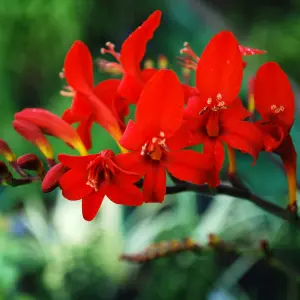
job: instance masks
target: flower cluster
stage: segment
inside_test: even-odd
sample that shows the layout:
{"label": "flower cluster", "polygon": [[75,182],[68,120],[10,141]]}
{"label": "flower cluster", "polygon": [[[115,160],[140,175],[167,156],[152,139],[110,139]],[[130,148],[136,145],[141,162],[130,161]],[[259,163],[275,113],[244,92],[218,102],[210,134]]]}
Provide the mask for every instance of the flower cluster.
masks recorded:
{"label": "flower cluster", "polygon": [[[183,82],[168,66],[166,58],[161,55],[157,69],[150,61],[146,61],[145,68],[141,67],[147,44],[160,24],[161,12],[156,11],[124,41],[119,54],[115,50],[115,46],[109,42],[101,50],[101,54],[110,54],[116,61],[98,60],[97,64],[102,70],[121,77],[105,80],[95,85],[93,74],[93,59],[87,46],[82,41],[75,41],[66,56],[63,69],[60,75],[68,84],[60,94],[72,98],[72,104],[61,117],[43,109],[28,108],[16,113],[13,125],[16,131],[39,148],[46,158],[51,169],[45,174],[42,162],[34,155],[25,155],[17,160],[5,141],[0,142],[0,150],[25,182],[42,178],[42,190],[47,193],[59,186],[65,198],[72,200],[82,200],[82,211],[84,219],[91,220],[95,217],[105,196],[117,204],[135,206],[150,202],[162,202],[165,196],[167,174],[181,182],[188,182],[199,185],[208,184],[212,189],[220,185],[220,175],[225,155],[224,147],[228,148],[229,162],[228,176],[232,178],[236,175],[235,150],[250,154],[255,162],[262,151],[274,152],[281,157],[288,177],[290,211],[296,209],[296,154],[290,134],[294,119],[294,95],[287,76],[276,62],[267,62],[261,66],[249,84],[249,106],[247,111],[239,97],[244,71],[247,65],[243,56],[261,54],[266,51],[241,46],[231,31],[223,31],[213,36],[199,57],[185,42],[180,63],[184,70]],[[120,149],[119,155],[108,149],[92,155],[88,153],[92,146],[91,128],[94,123],[99,124],[113,137]],[[45,135],[55,136],[79,152],[80,156],[59,154],[57,164],[52,149]],[[12,176],[4,164],[0,164],[2,183],[11,184]],[[195,72],[195,86],[186,80],[191,72]],[[131,107],[135,107],[135,119],[127,120]],[[203,152],[193,150],[195,145],[203,145]],[[37,176],[29,176],[27,170],[37,170]],[[261,117],[255,118],[254,109]],[[76,130],[72,125],[77,124]]]}

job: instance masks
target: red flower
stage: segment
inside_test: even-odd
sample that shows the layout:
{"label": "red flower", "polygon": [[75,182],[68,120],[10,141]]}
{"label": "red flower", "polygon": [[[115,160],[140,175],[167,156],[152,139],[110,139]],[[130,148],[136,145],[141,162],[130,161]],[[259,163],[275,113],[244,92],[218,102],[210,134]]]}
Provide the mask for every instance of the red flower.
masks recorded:
{"label": "red flower", "polygon": [[142,71],[140,65],[145,53],[148,41],[152,39],[154,33],[160,24],[161,16],[161,11],[157,10],[150,15],[146,21],[133,32],[130,35],[124,42],[121,48],[120,54],[115,52],[114,45],[108,42],[107,45],[108,49],[102,48],[102,54],[107,53],[112,54],[119,63],[119,69],[123,72],[123,77],[120,85],[118,91],[122,97],[126,99],[130,103],[136,103],[144,85],[158,70],[152,69],[146,69]]}
{"label": "red flower", "polygon": [[82,199],[82,213],[85,220],[90,221],[94,219],[100,207],[105,195],[112,201],[117,204],[133,206],[141,205],[143,201],[140,191],[134,184],[140,177],[136,174],[124,170],[118,155],[116,157],[111,150],[104,150],[97,154],[80,157],[61,154],[58,157],[61,164],[70,169],[58,181],[64,197],[70,200],[78,200]]}
{"label": "red flower", "polygon": [[121,80],[111,80],[103,81],[94,88],[93,69],[93,62],[91,54],[86,45],[80,41],[76,41],[67,54],[64,65],[64,71],[67,82],[75,92],[71,108],[65,111],[63,119],[70,124],[78,122],[80,123],[77,129],[78,133],[84,142],[87,149],[91,149],[91,129],[93,122],[97,122],[105,129],[118,141],[120,137],[123,124],[124,117],[127,111],[117,94],[117,90]]}
{"label": "red flower", "polygon": [[188,125],[193,134],[193,144],[197,144],[204,143],[204,153],[212,153],[214,157],[215,163],[209,185],[216,186],[219,184],[219,172],[222,167],[224,159],[224,150],[222,145],[222,141],[233,148],[249,153],[256,159],[261,148],[262,140],[261,134],[254,124],[243,121],[250,114],[242,105],[241,101],[237,98],[241,86],[243,73],[243,65],[242,58],[237,41],[231,32],[223,31],[215,36],[206,47],[198,63],[196,73],[196,85],[200,95],[190,98],[186,112],[186,118],[189,120]]}
{"label": "red flower", "polygon": [[190,133],[182,127],[183,120],[184,98],[182,87],[175,73],[169,70],[160,70],[146,85],[138,101],[136,112],[136,123],[130,121],[120,142],[123,147],[134,152],[119,155],[121,160],[133,171],[138,172],[142,175],[145,175],[144,179],[143,190],[145,202],[162,202],[164,198],[166,190],[166,170],[179,179],[199,184],[206,182],[206,170],[211,167],[210,163],[206,156],[191,150],[180,150],[189,145],[190,139]]}
{"label": "red flower", "polygon": [[290,206],[294,205],[296,201],[296,152],[291,138],[289,133],[294,122],[294,118],[295,104],[293,91],[287,76],[277,63],[273,62],[268,62],[261,66],[257,72],[254,84],[254,91],[255,107],[262,118],[262,120],[255,123],[264,135],[264,147],[265,151],[277,153],[281,157],[288,176],[289,190]]}
{"label": "red flower", "polygon": [[[83,144],[82,141],[76,131],[66,122],[56,115],[44,109],[32,108],[27,108],[15,114],[14,128],[23,136],[31,142],[37,145],[47,158],[51,158],[52,154],[51,148],[46,139],[43,138],[40,131],[45,134],[57,137],[65,142],[70,146],[75,148],[82,155],[86,155],[87,153],[86,149]],[[38,127],[38,131],[36,127]]]}

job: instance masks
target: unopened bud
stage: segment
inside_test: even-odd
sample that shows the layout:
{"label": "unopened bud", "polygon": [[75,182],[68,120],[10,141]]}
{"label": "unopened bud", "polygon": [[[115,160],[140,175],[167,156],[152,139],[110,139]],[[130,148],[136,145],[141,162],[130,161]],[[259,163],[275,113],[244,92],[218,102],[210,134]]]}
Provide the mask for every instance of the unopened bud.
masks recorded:
{"label": "unopened bud", "polygon": [[15,155],[12,151],[8,145],[4,140],[0,139],[0,154],[4,156],[7,161],[11,162],[16,160],[16,156]]}
{"label": "unopened bud", "polygon": [[41,160],[34,154],[27,154],[20,156],[17,160],[17,162],[18,166],[22,169],[35,171],[41,176],[43,176],[45,173],[44,166]]}
{"label": "unopened bud", "polygon": [[42,190],[45,194],[46,193],[53,191],[57,186],[58,188],[59,180],[63,174],[65,174],[69,169],[60,163],[58,163],[49,170],[46,174],[42,182]]}

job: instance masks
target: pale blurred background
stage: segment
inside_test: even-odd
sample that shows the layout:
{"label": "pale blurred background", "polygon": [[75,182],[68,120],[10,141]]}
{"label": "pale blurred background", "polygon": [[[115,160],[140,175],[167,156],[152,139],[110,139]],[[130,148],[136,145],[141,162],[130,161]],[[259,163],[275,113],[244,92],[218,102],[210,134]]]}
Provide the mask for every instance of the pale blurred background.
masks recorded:
{"label": "pale blurred background", "polygon": [[[256,207],[251,203],[226,196],[211,197],[187,193],[169,196],[162,205],[145,205],[136,209],[122,207],[105,202],[95,221],[88,223],[81,218],[80,202],[69,202],[62,198],[58,191],[43,195],[38,183],[26,187],[10,188],[2,187],[0,197],[0,300],[47,300],[124,299],[157,300],[205,299],[212,300],[267,300],[299,299],[297,269],[300,273],[300,237],[298,229]],[[238,1],[156,0],[147,1],[131,0],[92,0],[86,1],[62,0],[1,0],[0,8],[0,137],[6,140],[17,154],[34,153],[40,155],[38,151],[14,132],[11,125],[14,113],[26,107],[44,107],[60,115],[71,102],[58,94],[64,83],[58,75],[62,67],[65,55],[74,40],[79,39],[85,42],[91,50],[95,59],[100,58],[100,49],[108,41],[115,43],[118,50],[126,37],[157,8],[163,11],[162,23],[148,49],[147,56],[155,60],[162,53],[168,58],[170,66],[181,73],[176,60],[183,42],[187,41],[199,55],[205,45],[214,34],[223,29],[233,30],[242,45],[268,50],[267,55],[249,57],[241,96],[245,104],[247,99],[247,80],[264,61],[276,60],[288,74],[293,84],[297,103],[296,121],[292,133],[297,150],[300,146],[299,134],[300,34],[300,1],[290,1],[269,0]],[[137,253],[153,242],[190,236],[200,243],[207,243],[207,235],[213,232],[228,240],[253,248],[260,239],[268,239],[286,264],[293,266],[294,270],[274,268],[252,256],[209,253],[200,256],[187,253],[154,261],[142,266],[118,261],[120,253]],[[238,169],[241,176],[252,190],[270,201],[284,206],[287,202],[287,186],[284,173],[268,155],[262,154],[255,167],[251,167],[251,157],[238,155]],[[94,142],[93,153],[107,148],[118,149],[110,138],[99,126],[94,126]],[[58,140],[52,139],[56,153],[74,153]],[[101,80],[109,77],[95,68],[95,79]]]}

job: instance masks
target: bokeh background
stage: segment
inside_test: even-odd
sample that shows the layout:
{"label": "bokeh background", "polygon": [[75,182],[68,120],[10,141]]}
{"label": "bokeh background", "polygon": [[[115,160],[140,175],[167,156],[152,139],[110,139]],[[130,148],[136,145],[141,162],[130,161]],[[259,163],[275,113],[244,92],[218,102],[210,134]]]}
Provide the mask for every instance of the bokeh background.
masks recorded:
{"label": "bokeh background", "polygon": [[[163,300],[200,299],[219,300],[270,299],[275,300],[300,299],[298,287],[300,267],[300,238],[298,229],[256,207],[252,203],[227,196],[206,196],[189,193],[168,196],[162,205],[153,204],[131,209],[105,202],[95,221],[89,223],[82,220],[80,203],[65,201],[58,191],[43,195],[39,183],[16,188],[0,187],[0,299],[41,300],[118,299]],[[297,150],[300,146],[299,134],[300,34],[300,2],[296,0],[254,0],[250,1],[222,0],[153,0],[149,1],[129,0],[63,0],[1,0],[0,7],[0,137],[6,140],[17,155],[32,153],[40,155],[37,149],[15,133],[11,125],[14,113],[26,107],[44,107],[60,115],[70,104],[70,99],[60,96],[59,92],[64,83],[58,76],[68,49],[77,38],[84,41],[89,47],[95,59],[100,58],[100,49],[108,41],[115,43],[118,50],[124,39],[156,9],[163,10],[163,20],[148,48],[147,57],[157,60],[158,55],[163,54],[168,58],[170,66],[181,73],[176,60],[183,42],[188,41],[199,55],[205,45],[214,34],[223,29],[232,30],[243,45],[268,50],[267,55],[249,57],[241,97],[247,103],[247,80],[264,61],[276,60],[288,74],[293,85],[297,103],[296,119],[292,134]],[[207,243],[208,233],[215,233],[228,241],[234,242],[244,247],[256,247],[260,239],[268,239],[277,255],[288,267],[274,267],[249,254],[235,255],[210,251],[199,257],[189,252],[139,265],[119,261],[120,253],[137,253],[153,242],[172,239],[182,239],[188,235],[200,243]],[[238,169],[241,177],[252,190],[270,201],[283,206],[287,203],[286,179],[276,158],[262,153],[255,167],[248,156],[238,156]],[[101,128],[94,126],[94,152],[107,148],[117,149],[113,141]],[[57,153],[74,153],[58,140],[50,139]],[[102,80],[109,77],[95,68],[96,81]]]}

